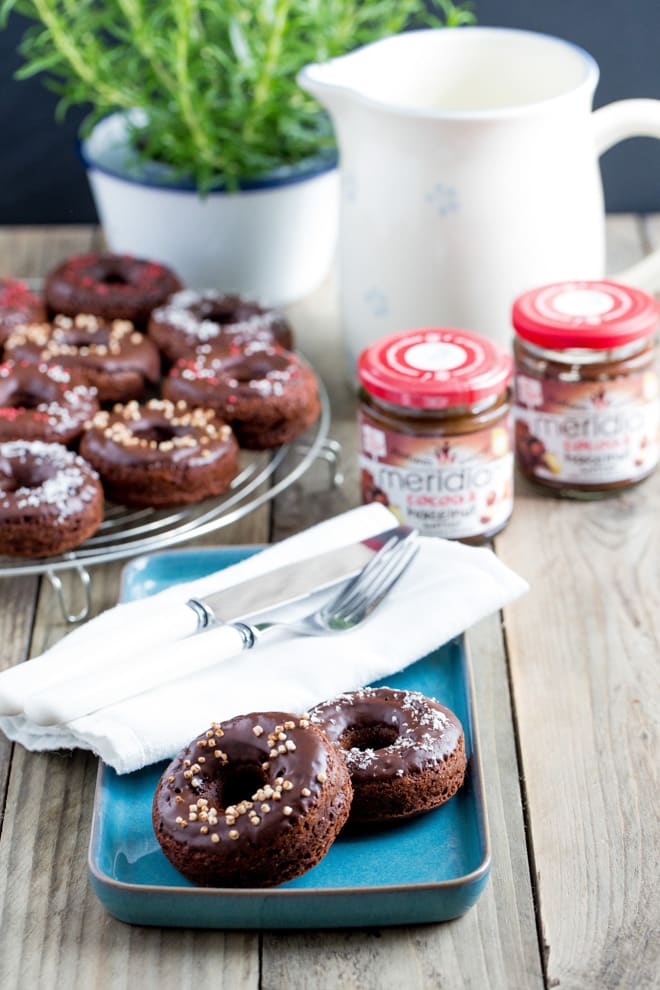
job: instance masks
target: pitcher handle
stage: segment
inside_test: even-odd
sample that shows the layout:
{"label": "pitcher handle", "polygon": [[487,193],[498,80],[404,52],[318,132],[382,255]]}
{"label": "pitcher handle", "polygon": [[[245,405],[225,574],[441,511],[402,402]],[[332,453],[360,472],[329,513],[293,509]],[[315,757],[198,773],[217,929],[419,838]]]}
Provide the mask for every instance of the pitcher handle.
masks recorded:
{"label": "pitcher handle", "polygon": [[[595,111],[592,115],[596,149],[599,156],[619,141],[633,137],[650,137],[660,139],[660,100],[648,99],[629,99],[614,102]],[[660,247],[639,262],[611,277],[617,281],[643,289],[651,293],[660,292]]]}

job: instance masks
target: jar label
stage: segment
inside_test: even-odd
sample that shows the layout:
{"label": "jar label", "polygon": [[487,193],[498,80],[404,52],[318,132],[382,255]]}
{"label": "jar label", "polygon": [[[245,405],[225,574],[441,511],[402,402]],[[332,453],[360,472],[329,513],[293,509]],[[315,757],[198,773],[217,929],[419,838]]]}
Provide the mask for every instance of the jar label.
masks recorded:
{"label": "jar label", "polygon": [[658,378],[655,371],[649,370],[605,381],[585,381],[569,382],[552,379],[541,380],[520,373],[515,378],[516,401],[515,421],[516,453],[521,467],[540,481],[596,485],[639,480],[647,475],[657,463],[660,455],[660,407],[658,399]]}
{"label": "jar label", "polygon": [[364,502],[379,501],[388,506],[402,523],[416,527],[425,535],[451,539],[475,537],[501,528],[511,515],[513,504],[513,462],[511,420],[509,415],[495,427],[455,436],[413,436],[377,427],[361,410],[359,417],[361,440],[360,462],[362,495]]}

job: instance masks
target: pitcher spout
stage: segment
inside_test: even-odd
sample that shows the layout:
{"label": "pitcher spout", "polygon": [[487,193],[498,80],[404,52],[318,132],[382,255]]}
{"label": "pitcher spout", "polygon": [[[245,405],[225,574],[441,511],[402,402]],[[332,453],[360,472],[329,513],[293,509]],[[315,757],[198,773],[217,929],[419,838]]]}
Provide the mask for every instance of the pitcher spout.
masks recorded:
{"label": "pitcher spout", "polygon": [[306,66],[298,73],[297,80],[302,89],[314,96],[332,115],[336,114],[356,98],[357,94],[354,87],[351,83],[349,68],[346,63],[352,58],[348,55],[339,57],[324,63],[311,63]]}

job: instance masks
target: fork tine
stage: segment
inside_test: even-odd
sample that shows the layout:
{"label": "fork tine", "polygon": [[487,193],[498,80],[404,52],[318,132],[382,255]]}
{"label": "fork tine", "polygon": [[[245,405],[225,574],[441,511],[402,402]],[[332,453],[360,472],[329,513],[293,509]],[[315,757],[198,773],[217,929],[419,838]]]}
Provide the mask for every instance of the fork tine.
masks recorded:
{"label": "fork tine", "polygon": [[392,560],[396,560],[400,552],[417,534],[415,530],[402,537],[391,537],[360,572],[342,589],[334,599],[327,604],[323,610],[325,614],[334,614],[349,607],[357,597],[361,597]]}
{"label": "fork tine", "polygon": [[412,562],[419,550],[419,545],[411,541],[399,546],[397,555],[391,555],[382,568],[374,578],[362,591],[359,595],[355,594],[338,608],[333,610],[333,617],[342,622],[352,622],[359,621],[376,608],[400,578]]}

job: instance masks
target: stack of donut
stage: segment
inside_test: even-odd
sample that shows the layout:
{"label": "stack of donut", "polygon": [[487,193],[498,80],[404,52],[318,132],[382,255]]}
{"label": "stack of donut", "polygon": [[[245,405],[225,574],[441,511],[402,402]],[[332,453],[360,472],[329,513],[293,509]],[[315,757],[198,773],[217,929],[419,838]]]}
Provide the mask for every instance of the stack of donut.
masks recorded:
{"label": "stack of donut", "polygon": [[[70,550],[93,533],[101,523],[103,498],[129,505],[161,507],[179,506],[225,493],[239,471],[239,447],[261,451],[290,441],[313,424],[321,411],[314,372],[294,354],[292,329],[282,315],[235,294],[185,289],[174,272],[155,262],[117,254],[85,254],[66,259],[47,276],[42,298],[17,279],[0,279],[0,554],[43,556]],[[79,499],[68,465],[69,454],[84,471],[86,492],[94,490],[94,497]],[[97,507],[72,524],[73,505]],[[47,492],[64,485],[55,502],[43,489],[48,474]],[[28,504],[35,519],[22,525]],[[34,528],[43,526],[44,539],[35,539]],[[54,509],[67,502],[66,518]]]}
{"label": "stack of donut", "polygon": [[326,853],[347,821],[361,827],[402,821],[443,806],[462,786],[467,764],[463,728],[455,714],[435,700],[414,691],[366,688],[333,699],[300,716],[278,712],[252,713],[214,724],[190,743],[167,767],[160,779],[153,799],[152,822],[161,849],[177,870],[197,885],[228,887],[269,887],[293,879],[315,866]]}

